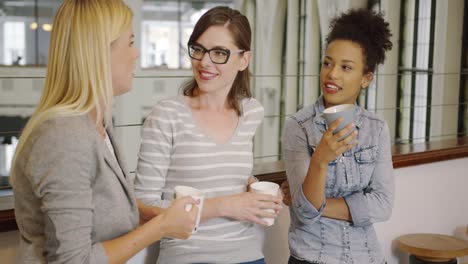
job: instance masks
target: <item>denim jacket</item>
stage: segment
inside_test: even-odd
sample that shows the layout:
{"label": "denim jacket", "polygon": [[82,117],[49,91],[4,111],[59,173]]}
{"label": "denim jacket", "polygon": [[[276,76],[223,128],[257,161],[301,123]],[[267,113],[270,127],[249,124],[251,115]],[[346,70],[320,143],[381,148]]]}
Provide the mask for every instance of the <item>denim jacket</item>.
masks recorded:
{"label": "denim jacket", "polygon": [[382,119],[360,107],[355,105],[357,116],[355,122],[358,132],[358,144],[352,149],[342,154],[334,161],[329,163],[325,191],[326,198],[344,198],[349,208],[352,219],[350,222],[323,217],[322,212],[326,206],[325,202],[318,211],[306,198],[301,188],[308,170],[310,158],[327,128],[326,122],[321,114],[324,109],[323,99],[321,96],[314,105],[305,108],[286,120],[283,136],[283,156],[292,197],[292,204],[290,208],[291,224],[289,231],[289,242],[290,252],[295,258],[312,262],[332,264],[345,263],[363,264],[368,263],[376,263],[380,264],[385,262],[373,225],[374,223],[388,220],[392,211],[394,196],[394,181],[390,147],[390,138],[388,126]]}

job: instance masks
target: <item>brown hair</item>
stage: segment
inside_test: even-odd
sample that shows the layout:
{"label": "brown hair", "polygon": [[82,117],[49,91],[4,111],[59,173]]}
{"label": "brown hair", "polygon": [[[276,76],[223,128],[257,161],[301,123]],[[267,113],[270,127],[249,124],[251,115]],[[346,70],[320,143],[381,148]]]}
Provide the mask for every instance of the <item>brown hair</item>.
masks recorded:
{"label": "brown hair", "polygon": [[[198,20],[190,37],[188,43],[188,45],[195,43],[200,36],[211,26],[226,25],[226,27],[230,32],[234,40],[234,42],[241,50],[250,51],[251,39],[251,29],[248,19],[238,11],[225,6],[217,6],[208,11]],[[250,76],[249,67],[238,73],[228,94],[228,105],[236,111],[239,116],[241,112],[239,103],[242,99],[251,97],[252,96],[250,88]],[[192,97],[196,95],[197,84],[195,79],[192,79],[183,85],[183,95]]]}

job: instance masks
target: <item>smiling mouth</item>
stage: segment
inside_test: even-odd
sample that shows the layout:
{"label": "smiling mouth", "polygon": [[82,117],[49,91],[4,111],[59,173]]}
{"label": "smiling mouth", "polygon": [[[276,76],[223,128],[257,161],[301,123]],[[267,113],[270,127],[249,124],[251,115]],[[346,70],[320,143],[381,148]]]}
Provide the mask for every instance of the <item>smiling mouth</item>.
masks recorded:
{"label": "smiling mouth", "polygon": [[206,72],[204,71],[199,71],[199,75],[202,80],[210,80],[216,77],[217,75],[218,74]]}
{"label": "smiling mouth", "polygon": [[334,84],[333,84],[328,83],[324,85],[325,89],[326,92],[329,93],[336,93],[343,89],[342,88]]}

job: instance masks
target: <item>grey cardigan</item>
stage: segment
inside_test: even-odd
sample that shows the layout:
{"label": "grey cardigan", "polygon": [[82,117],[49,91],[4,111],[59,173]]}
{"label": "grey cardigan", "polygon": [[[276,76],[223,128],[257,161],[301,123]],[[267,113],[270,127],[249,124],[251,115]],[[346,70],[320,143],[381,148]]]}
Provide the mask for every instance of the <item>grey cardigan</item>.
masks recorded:
{"label": "grey cardigan", "polygon": [[17,260],[18,263],[107,263],[107,257],[101,242],[119,237],[138,226],[138,212],[133,189],[133,179],[128,173],[118,148],[112,136],[112,130],[108,129],[109,137],[113,145],[117,159],[111,153],[98,133],[92,120],[86,115],[71,117],[62,117],[47,121],[40,125],[29,138],[23,151],[15,164],[16,175],[13,184],[15,199],[15,214],[21,237]]}

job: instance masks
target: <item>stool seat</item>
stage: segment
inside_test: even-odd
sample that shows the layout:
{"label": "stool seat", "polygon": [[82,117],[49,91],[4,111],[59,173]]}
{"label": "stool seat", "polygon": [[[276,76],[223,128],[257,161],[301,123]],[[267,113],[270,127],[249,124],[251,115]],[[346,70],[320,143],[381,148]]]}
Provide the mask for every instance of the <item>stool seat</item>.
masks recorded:
{"label": "stool seat", "polygon": [[409,234],[401,236],[397,238],[398,246],[400,249],[413,255],[422,260],[433,262],[444,262],[463,256],[468,255],[468,242],[451,236],[438,234],[422,233],[416,234]]}

